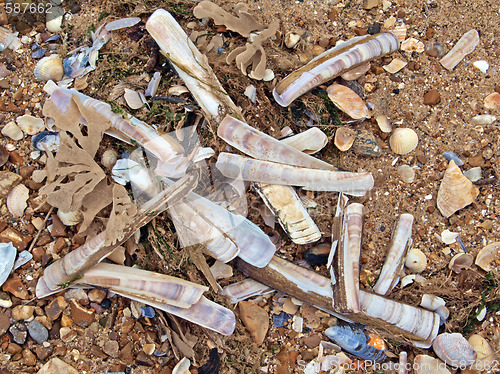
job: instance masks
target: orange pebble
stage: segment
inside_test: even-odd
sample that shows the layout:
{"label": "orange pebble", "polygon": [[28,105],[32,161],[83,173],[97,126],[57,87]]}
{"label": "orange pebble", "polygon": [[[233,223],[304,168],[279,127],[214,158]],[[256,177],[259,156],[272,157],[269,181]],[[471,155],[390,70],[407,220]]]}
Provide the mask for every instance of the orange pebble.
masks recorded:
{"label": "orange pebble", "polygon": [[373,333],[368,333],[369,340],[368,338],[367,344],[377,349],[382,350],[386,350],[388,349],[387,345],[383,339],[379,336]]}

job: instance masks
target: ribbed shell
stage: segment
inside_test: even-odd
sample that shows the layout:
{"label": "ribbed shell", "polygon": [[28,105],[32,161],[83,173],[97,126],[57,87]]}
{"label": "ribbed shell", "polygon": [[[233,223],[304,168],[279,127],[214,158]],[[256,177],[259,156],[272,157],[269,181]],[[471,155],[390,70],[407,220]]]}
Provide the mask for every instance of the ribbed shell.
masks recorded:
{"label": "ribbed shell", "polygon": [[363,100],[352,90],[346,86],[334,83],[327,88],[328,96],[333,103],[342,111],[354,119],[359,119],[371,117],[369,111]]}
{"label": "ribbed shell", "polygon": [[43,58],[39,61],[35,67],[34,72],[35,77],[39,80],[44,81],[52,80],[57,82],[57,81],[61,80],[64,74],[63,61],[58,55],[54,54]]}
{"label": "ribbed shell", "polygon": [[453,367],[467,366],[471,365],[475,362],[477,355],[472,346],[461,334],[457,333],[450,334],[448,333],[444,333],[437,336],[433,343],[433,349],[437,356],[447,364]]}
{"label": "ribbed shell", "polygon": [[390,147],[395,153],[400,155],[404,155],[414,150],[418,143],[418,136],[414,130],[407,128],[399,128],[394,131],[389,140]]}
{"label": "ribbed shell", "polygon": [[493,270],[493,262],[495,258],[500,250],[500,242],[491,243],[480,250],[476,257],[475,264],[484,270],[488,272]]}
{"label": "ribbed shell", "polygon": [[13,216],[17,218],[22,217],[27,206],[27,201],[29,197],[29,190],[24,184],[19,184],[13,188],[9,193],[7,197],[7,207],[9,211]]}
{"label": "ribbed shell", "polygon": [[472,203],[478,195],[479,191],[468,178],[464,176],[459,168],[452,159],[451,160],[445,173],[438,191],[437,202],[437,207],[444,216],[448,218],[457,211]]}

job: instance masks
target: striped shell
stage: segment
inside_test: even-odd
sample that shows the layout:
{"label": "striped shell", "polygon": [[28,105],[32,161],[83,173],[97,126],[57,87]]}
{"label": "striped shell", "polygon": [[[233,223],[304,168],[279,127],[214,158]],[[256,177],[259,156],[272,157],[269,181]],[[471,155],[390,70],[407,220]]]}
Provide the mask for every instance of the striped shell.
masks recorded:
{"label": "striped shell", "polygon": [[346,126],[341,126],[336,130],[334,139],[334,143],[337,148],[341,151],[345,151],[349,150],[352,146],[356,138],[356,132],[352,129]]}
{"label": "striped shell", "polygon": [[495,258],[500,250],[500,242],[495,242],[489,244],[480,250],[476,257],[475,264],[485,271],[489,272],[489,271],[493,270],[493,266]]}
{"label": "striped shell", "polygon": [[478,195],[479,191],[468,178],[463,175],[460,169],[453,160],[451,160],[445,173],[438,191],[437,202],[437,206],[441,213],[447,218],[454,214],[457,211],[472,203]]}
{"label": "striped shell", "polygon": [[447,364],[453,367],[470,366],[475,362],[477,355],[472,346],[461,334],[457,333],[450,334],[448,333],[444,333],[437,336],[433,343],[433,349],[437,356]]}
{"label": "striped shell", "polygon": [[334,83],[327,88],[328,96],[333,103],[342,111],[354,119],[359,119],[371,117],[367,107],[361,98],[352,90],[346,86]]}
{"label": "striped shell", "polygon": [[410,271],[414,273],[419,273],[426,269],[427,263],[427,259],[425,254],[421,251],[419,249],[413,248],[408,253],[406,258],[405,265]]}
{"label": "striped shell", "polygon": [[13,188],[9,193],[7,197],[7,207],[9,211],[13,216],[17,218],[22,217],[27,206],[27,201],[29,197],[29,190],[24,184],[19,184]]}
{"label": "striped shell", "polygon": [[418,143],[418,136],[414,130],[407,128],[399,128],[394,131],[389,140],[390,147],[395,153],[400,155],[404,155],[414,150]]}
{"label": "striped shell", "polygon": [[488,342],[485,338],[478,334],[474,334],[469,337],[468,341],[476,353],[477,355],[477,360],[475,366],[478,370],[485,369],[491,369],[496,362],[497,356],[495,351]]}
{"label": "striped shell", "polygon": [[310,90],[359,65],[398,49],[399,43],[396,36],[390,33],[381,33],[376,35],[356,37],[340,44],[316,57],[303,67],[293,72],[280,82],[277,85],[273,91],[274,99],[282,106],[287,106],[297,98]]}
{"label": "striped shell", "polygon": [[47,57],[42,58],[35,67],[34,72],[35,77],[39,80],[44,81],[52,80],[57,82],[57,81],[61,80],[64,74],[63,61],[58,55],[54,54]]}

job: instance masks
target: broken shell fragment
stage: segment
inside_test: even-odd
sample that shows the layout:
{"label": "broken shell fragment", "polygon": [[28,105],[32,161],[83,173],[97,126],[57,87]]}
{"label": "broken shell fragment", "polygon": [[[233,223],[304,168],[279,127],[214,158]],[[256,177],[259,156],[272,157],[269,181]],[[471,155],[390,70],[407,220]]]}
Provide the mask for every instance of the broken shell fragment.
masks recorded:
{"label": "broken shell fragment", "polygon": [[493,267],[495,258],[500,250],[500,242],[495,242],[489,244],[480,250],[476,257],[475,264],[485,271],[489,272],[489,271],[493,270],[494,266]]}
{"label": "broken shell fragment", "polygon": [[408,254],[406,258],[405,265],[410,271],[414,273],[419,273],[426,269],[427,263],[427,258],[425,254],[421,251],[419,249],[413,248],[408,252]]}
{"label": "broken shell fragment", "polygon": [[489,67],[489,65],[487,61],[483,60],[478,60],[480,61],[475,61],[473,64],[474,67],[479,70],[485,74],[486,74]]}
{"label": "broken shell fragment", "polygon": [[456,242],[456,238],[458,237],[458,233],[454,232],[449,231],[451,230],[445,229],[441,234],[441,241],[444,243],[448,245]]}
{"label": "broken shell fragment", "polygon": [[440,360],[430,356],[426,355],[417,355],[414,360],[413,364],[414,372],[416,374],[451,374],[451,372],[447,369],[445,364]]}
{"label": "broken shell fragment", "polygon": [[470,254],[466,253],[457,253],[451,260],[448,266],[453,271],[458,274],[463,270],[468,269],[470,269],[472,264],[474,260],[472,256]]}
{"label": "broken shell fragment", "polygon": [[105,29],[109,31],[119,30],[120,29],[133,26],[140,22],[142,20],[138,17],[127,17],[129,18],[124,18],[120,19],[110,22],[105,25]]}
{"label": "broken shell fragment", "polygon": [[413,183],[415,176],[415,172],[413,168],[407,165],[399,165],[397,169],[399,175],[402,181],[406,183]]}
{"label": "broken shell fragment", "polygon": [[16,218],[22,217],[27,206],[27,201],[29,197],[29,189],[23,184],[19,184],[13,188],[9,193],[6,200],[7,207],[12,216]]}
{"label": "broken shell fragment", "polygon": [[216,280],[222,279],[229,278],[233,275],[233,270],[231,266],[217,260],[210,268],[210,271]]}
{"label": "broken shell fragment", "polygon": [[425,51],[425,47],[424,43],[412,37],[405,40],[401,43],[401,50],[408,52],[414,52],[421,53]]}
{"label": "broken shell fragment", "polygon": [[117,152],[113,149],[107,149],[103,154],[101,157],[101,162],[103,166],[107,169],[111,170],[114,166],[118,160],[118,156]]}
{"label": "broken shell fragment", "polygon": [[327,88],[328,96],[333,103],[341,110],[352,118],[355,119],[369,118],[370,114],[368,109],[363,100],[352,90],[346,86],[334,83]]}
{"label": "broken shell fragment", "polygon": [[14,51],[18,49],[22,44],[19,38],[13,33],[9,30],[3,27],[0,27],[0,52],[3,51],[7,48],[9,48]]}
{"label": "broken shell fragment", "polygon": [[479,191],[468,178],[464,176],[459,168],[452,159],[451,160],[445,173],[438,191],[437,202],[437,207],[444,216],[448,218],[457,211],[472,203],[478,195]]}
{"label": "broken shell fragment", "polygon": [[17,253],[17,249],[13,246],[12,241],[8,243],[0,243],[0,287],[6,281],[12,271]]}
{"label": "broken shell fragment", "polygon": [[247,96],[253,104],[256,104],[257,102],[257,93],[256,89],[254,85],[250,85],[246,87],[244,92],[245,96]]}
{"label": "broken shell fragment", "polygon": [[392,130],[392,126],[387,116],[383,114],[380,114],[376,116],[375,119],[381,131],[385,133],[390,133]]}
{"label": "broken shell fragment", "polygon": [[56,82],[61,80],[64,74],[63,61],[57,54],[54,54],[49,56],[45,57],[38,61],[35,67],[34,72],[35,77],[39,80],[43,81],[47,81],[51,80]]}
{"label": "broken shell fragment", "polygon": [[484,107],[487,109],[494,109],[500,106],[500,93],[496,92],[489,94],[484,100]]}
{"label": "broken shell fragment", "polygon": [[35,117],[30,115],[22,115],[24,116],[17,117],[16,120],[17,124],[23,132],[29,135],[34,135],[39,133],[45,126],[44,121],[40,118]]}
{"label": "broken shell fragment", "polygon": [[475,362],[477,355],[470,343],[459,333],[448,334],[450,333],[444,333],[437,336],[433,343],[433,349],[437,356],[447,364],[455,368],[472,365]]}
{"label": "broken shell fragment", "polygon": [[57,215],[63,224],[67,226],[71,226],[76,225],[81,222],[83,221],[83,213],[80,211],[73,211],[65,213],[58,209],[57,214]]}
{"label": "broken shell fragment", "polygon": [[471,122],[472,125],[490,125],[495,122],[497,118],[495,116],[491,115],[483,114],[485,115],[478,115],[473,117],[470,122]]}
{"label": "broken shell fragment", "polygon": [[395,153],[400,155],[404,155],[412,151],[417,147],[418,141],[418,136],[415,131],[409,128],[398,128],[394,130],[394,131],[389,140],[390,147]]}
{"label": "broken shell fragment", "polygon": [[352,146],[356,138],[356,132],[352,129],[346,126],[341,126],[336,130],[334,139],[334,143],[337,148],[341,151],[345,151],[349,150]]}
{"label": "broken shell fragment", "polygon": [[448,54],[445,55],[440,61],[441,65],[447,69],[451,71],[464,57],[474,51],[480,40],[478,30],[472,29],[464,34]]}
{"label": "broken shell fragment", "polygon": [[123,96],[128,106],[132,109],[138,109],[142,107],[146,102],[144,95],[142,92],[137,92],[133,90],[126,88]]}
{"label": "broken shell fragment", "polygon": [[280,82],[277,85],[273,91],[274,99],[282,106],[287,106],[298,97],[321,84],[324,83],[354,67],[368,61],[394,51],[400,46],[396,36],[390,33],[381,33],[376,35],[356,37],[340,44],[316,57],[303,67],[293,72]]}
{"label": "broken shell fragment", "polygon": [[289,33],[286,33],[284,38],[284,42],[287,48],[294,48],[300,40],[300,35],[296,33],[292,32],[287,32]]}
{"label": "broken shell fragment", "polygon": [[58,132],[47,131],[43,131],[38,134],[32,137],[32,144],[35,149],[42,151],[46,151],[46,149],[51,152],[58,150],[60,142],[60,138]]}
{"label": "broken shell fragment", "polygon": [[445,306],[446,302],[441,298],[437,296],[430,294],[424,294],[422,297],[422,302],[421,300],[420,306],[429,310],[435,311],[436,310],[441,306]]}
{"label": "broken shell fragment", "polygon": [[328,138],[326,134],[317,127],[313,127],[298,134],[290,136],[279,141],[283,143],[305,153],[309,154],[313,154],[319,151],[325,147],[328,142]]}
{"label": "broken shell fragment", "polygon": [[409,63],[405,61],[398,58],[394,58],[388,65],[384,65],[383,68],[383,69],[392,74],[394,74],[398,72],[404,68],[404,67]]}

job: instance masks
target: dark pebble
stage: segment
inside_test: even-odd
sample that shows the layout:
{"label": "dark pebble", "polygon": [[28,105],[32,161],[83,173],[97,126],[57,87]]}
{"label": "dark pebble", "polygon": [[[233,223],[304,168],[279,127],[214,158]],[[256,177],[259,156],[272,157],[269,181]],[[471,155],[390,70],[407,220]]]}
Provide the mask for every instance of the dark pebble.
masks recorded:
{"label": "dark pebble", "polygon": [[385,226],[381,226],[380,229],[381,232],[383,232],[387,229],[386,228]]}
{"label": "dark pebble", "polygon": [[286,323],[288,323],[291,319],[291,315],[282,311],[281,313],[277,315],[273,315],[273,326],[277,328],[284,327]]}
{"label": "dark pebble", "polygon": [[69,9],[72,14],[76,14],[76,13],[80,12],[81,8],[79,4],[75,3],[74,3],[70,5]]}
{"label": "dark pebble", "polygon": [[380,33],[381,27],[382,26],[378,23],[374,23],[374,24],[368,26],[367,30],[368,34],[373,35],[379,33]]}
{"label": "dark pebble", "polygon": [[308,263],[314,266],[318,266],[325,265],[327,262],[328,258],[331,248],[330,244],[323,243],[313,247],[304,252],[303,257]]}
{"label": "dark pebble", "polygon": [[399,95],[400,91],[399,89],[393,89],[393,91],[392,92],[397,95],[398,93]]}
{"label": "dark pebble", "polygon": [[104,298],[106,299],[103,299],[101,303],[101,307],[103,307],[105,309],[109,309],[111,305],[111,300],[108,298]]}

